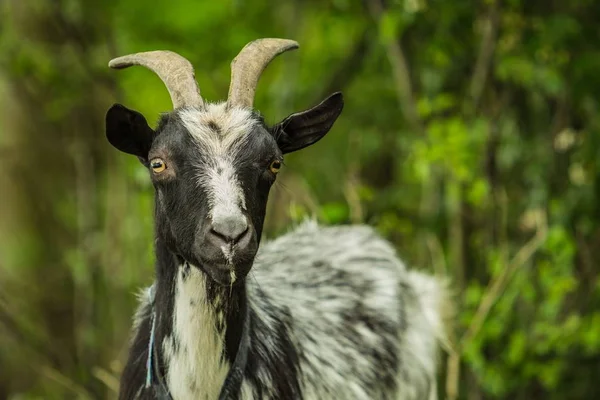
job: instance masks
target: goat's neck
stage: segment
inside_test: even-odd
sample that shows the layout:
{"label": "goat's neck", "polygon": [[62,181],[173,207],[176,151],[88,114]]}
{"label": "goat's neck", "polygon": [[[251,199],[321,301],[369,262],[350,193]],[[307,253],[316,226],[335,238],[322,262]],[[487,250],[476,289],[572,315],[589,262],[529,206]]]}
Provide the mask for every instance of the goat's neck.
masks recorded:
{"label": "goat's neck", "polygon": [[157,345],[162,353],[161,362],[168,386],[174,398],[189,398],[207,395],[211,398],[216,398],[231,366],[235,360],[244,324],[246,301],[246,291],[244,281],[232,287],[223,287],[215,283],[203,271],[179,258],[168,250],[159,240],[157,244],[157,289],[156,293],[157,315]]}

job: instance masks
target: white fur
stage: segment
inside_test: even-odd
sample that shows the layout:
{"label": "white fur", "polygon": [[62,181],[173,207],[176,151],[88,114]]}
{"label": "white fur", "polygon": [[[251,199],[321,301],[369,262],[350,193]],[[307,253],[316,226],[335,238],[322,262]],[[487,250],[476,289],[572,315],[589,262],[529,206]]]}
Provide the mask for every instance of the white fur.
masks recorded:
{"label": "white fur", "polygon": [[[244,142],[257,123],[256,119],[252,117],[252,112],[246,109],[236,107],[229,109],[226,108],[226,103],[209,104],[203,109],[189,108],[181,110],[178,113],[185,126],[200,144],[210,150],[211,154],[220,155],[224,155],[242,150]],[[219,127],[219,132],[216,132],[209,126],[211,122]]]}
{"label": "white fur", "polygon": [[224,347],[224,336],[216,330],[217,320],[223,320],[223,315],[215,315],[214,305],[208,304],[205,291],[206,283],[206,275],[194,266],[189,268],[188,275],[184,280],[180,266],[174,290],[175,300],[173,318],[173,337],[166,338],[163,342],[163,349],[167,366],[167,380],[170,392],[173,398],[177,400],[196,399],[217,399],[230,366],[222,356]]}
{"label": "white fur", "polygon": [[[137,298],[140,304],[140,306],[136,311],[134,315],[133,322],[133,332],[136,333],[138,330],[141,324],[148,316],[151,312],[153,305],[155,297],[155,284],[141,290],[137,295]],[[135,337],[135,334],[132,337],[132,341]]]}

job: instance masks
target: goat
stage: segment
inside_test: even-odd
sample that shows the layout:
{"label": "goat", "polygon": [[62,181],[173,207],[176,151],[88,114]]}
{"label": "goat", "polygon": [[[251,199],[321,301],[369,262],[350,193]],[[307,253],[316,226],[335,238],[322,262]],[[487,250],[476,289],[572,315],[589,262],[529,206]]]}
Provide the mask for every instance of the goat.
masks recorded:
{"label": "goat", "polygon": [[228,101],[206,104],[201,97],[190,62],[176,53],[165,51],[139,53],[113,59],[108,66],[119,69],[135,65],[147,67],[161,78],[171,95],[174,111],[163,115],[154,131],[141,114],[115,103],[106,114],[106,137],[115,148],[138,157],[148,171],[155,190],[155,235],[156,277],[153,285],[145,291],[135,317],[129,357],[121,377],[120,399],[432,399],[436,398],[436,360],[443,323],[442,310],[446,302],[445,287],[436,279],[416,271],[408,271],[390,244],[366,226],[322,227],[310,220],[282,236],[259,247],[269,191],[282,165],[283,155],[306,147],[323,138],[343,109],[342,93],[335,93],[311,109],[293,114],[271,127],[253,108],[254,91],[262,71],[279,53],[299,47],[295,41],[280,39],[261,39],[247,44],[233,61]]}

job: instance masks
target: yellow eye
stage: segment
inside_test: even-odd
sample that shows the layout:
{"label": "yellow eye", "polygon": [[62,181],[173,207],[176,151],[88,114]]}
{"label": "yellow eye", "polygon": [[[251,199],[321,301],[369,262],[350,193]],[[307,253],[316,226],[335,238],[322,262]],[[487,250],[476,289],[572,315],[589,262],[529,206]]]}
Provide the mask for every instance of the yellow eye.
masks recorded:
{"label": "yellow eye", "polygon": [[270,171],[274,174],[277,174],[279,171],[281,167],[281,163],[279,160],[276,160],[272,161],[269,167]]}
{"label": "yellow eye", "polygon": [[159,173],[165,170],[166,169],[166,165],[164,161],[163,160],[159,158],[156,158],[151,160],[150,165],[152,169],[155,173]]}

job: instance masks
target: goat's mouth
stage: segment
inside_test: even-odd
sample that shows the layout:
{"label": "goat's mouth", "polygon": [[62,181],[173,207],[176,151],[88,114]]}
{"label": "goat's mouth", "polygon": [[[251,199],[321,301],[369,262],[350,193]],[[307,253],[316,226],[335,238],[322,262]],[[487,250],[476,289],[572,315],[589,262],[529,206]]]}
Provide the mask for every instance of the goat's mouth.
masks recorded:
{"label": "goat's mouth", "polygon": [[191,250],[191,258],[196,262],[191,263],[197,266],[213,280],[217,284],[229,286],[243,282],[251,268],[258,249],[258,244],[257,235],[254,229],[249,229],[236,240],[232,240],[211,233],[204,230],[203,234],[197,236],[195,243]]}

